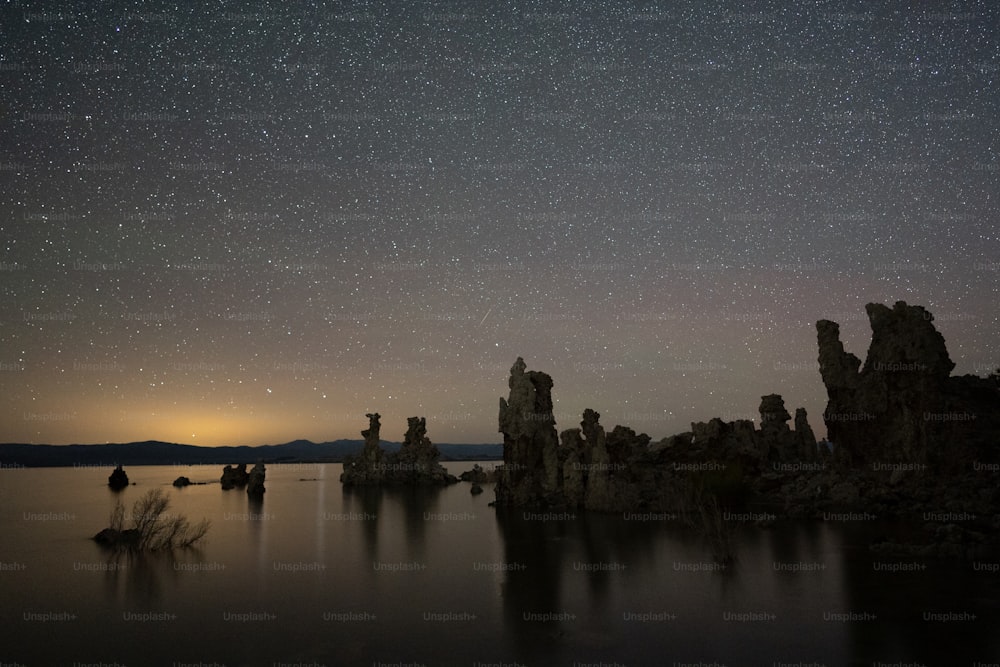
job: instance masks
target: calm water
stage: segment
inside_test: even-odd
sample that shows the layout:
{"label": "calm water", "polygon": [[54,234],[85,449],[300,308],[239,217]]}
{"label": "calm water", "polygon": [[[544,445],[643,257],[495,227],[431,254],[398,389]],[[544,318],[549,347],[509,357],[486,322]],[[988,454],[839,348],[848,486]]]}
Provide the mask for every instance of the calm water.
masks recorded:
{"label": "calm water", "polygon": [[[109,469],[37,469],[0,471],[0,634],[0,663],[28,665],[279,665],[283,664],[562,665],[597,663],[626,665],[819,663],[829,666],[905,661],[948,666],[1000,661],[1000,580],[993,557],[971,562],[875,558],[863,545],[886,529],[871,522],[782,524],[770,530],[741,530],[736,566],[713,571],[711,550],[699,537],[670,520],[637,520],[623,516],[538,517],[520,512],[500,514],[488,506],[493,489],[472,497],[466,483],[439,490],[347,491],[339,484],[340,464],[268,466],[265,500],[252,506],[243,490],[221,491],[219,466],[127,468],[133,486],[116,496],[105,485]],[[105,526],[116,497],[130,504],[150,488],[164,488],[171,500],[170,512],[213,522],[206,542],[198,549],[136,560],[112,561],[89,537]],[[181,474],[209,485],[175,489],[169,483]],[[891,573],[884,564],[901,563],[927,569]],[[469,463],[450,463],[453,474],[471,468]],[[835,615],[854,612],[854,621]]]}

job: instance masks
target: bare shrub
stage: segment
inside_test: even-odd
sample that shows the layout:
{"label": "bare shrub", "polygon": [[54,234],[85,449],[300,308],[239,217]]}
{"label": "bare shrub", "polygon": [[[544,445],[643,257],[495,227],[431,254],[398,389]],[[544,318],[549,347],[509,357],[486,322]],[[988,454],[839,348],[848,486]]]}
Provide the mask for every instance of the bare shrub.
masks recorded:
{"label": "bare shrub", "polygon": [[100,533],[97,539],[116,548],[137,551],[156,551],[190,547],[205,537],[210,524],[207,519],[192,525],[186,517],[168,515],[166,511],[169,505],[169,500],[162,490],[155,489],[148,492],[133,503],[130,528],[124,528],[126,518],[123,504],[119,500],[111,512],[108,529]]}

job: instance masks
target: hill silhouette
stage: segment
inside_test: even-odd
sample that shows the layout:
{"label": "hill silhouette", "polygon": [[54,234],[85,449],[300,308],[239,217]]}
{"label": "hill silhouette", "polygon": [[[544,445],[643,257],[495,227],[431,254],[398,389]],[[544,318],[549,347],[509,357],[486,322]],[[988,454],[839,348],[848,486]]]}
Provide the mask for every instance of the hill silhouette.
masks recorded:
{"label": "hill silhouette", "polygon": [[[12,443],[0,444],[0,468],[73,466],[80,467],[112,467],[116,465],[182,465],[252,463],[261,460],[267,463],[295,463],[342,462],[345,457],[360,452],[364,444],[363,440],[343,439],[329,442],[315,443],[308,440],[298,440],[276,445],[205,447],[151,440],[131,443],[57,445]],[[439,444],[442,461],[485,460],[502,458],[502,444]],[[381,442],[382,447],[389,451],[398,451],[402,443],[394,442]]]}

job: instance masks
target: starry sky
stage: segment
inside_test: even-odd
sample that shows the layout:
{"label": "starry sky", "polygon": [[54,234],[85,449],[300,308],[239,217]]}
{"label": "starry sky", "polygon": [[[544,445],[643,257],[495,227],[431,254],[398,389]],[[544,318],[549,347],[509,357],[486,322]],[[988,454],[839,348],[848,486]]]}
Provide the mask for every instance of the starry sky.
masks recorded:
{"label": "starry sky", "polygon": [[382,413],[382,438],[401,441],[408,416],[427,416],[429,437],[436,442],[497,442],[497,405],[516,357],[553,376],[557,429],[577,426],[584,407],[597,409],[607,430],[620,422],[658,439],[710,418],[755,418],[762,394],[782,393],[790,410],[803,405],[820,437],[826,395],[818,373],[815,321],[840,321],[846,348],[863,358],[871,335],[863,304],[904,300],[930,309],[960,373],[983,375],[999,364],[998,89],[1000,5],[983,2],[523,2],[219,3],[5,2],[0,15],[0,442],[66,443],[157,439],[208,446],[358,438],[370,411]]}

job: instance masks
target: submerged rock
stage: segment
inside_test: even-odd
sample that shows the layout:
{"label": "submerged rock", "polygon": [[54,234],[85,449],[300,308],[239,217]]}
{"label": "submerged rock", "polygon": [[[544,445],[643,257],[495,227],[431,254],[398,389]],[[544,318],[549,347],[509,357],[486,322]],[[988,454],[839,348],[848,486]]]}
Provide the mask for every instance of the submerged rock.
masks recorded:
{"label": "submerged rock", "polygon": [[110,475],[108,481],[108,486],[114,490],[120,490],[128,486],[129,486],[129,479],[122,466],[118,465]]}

